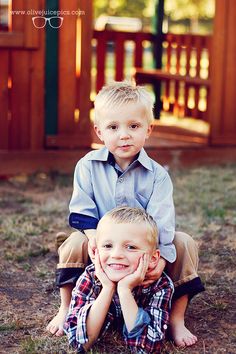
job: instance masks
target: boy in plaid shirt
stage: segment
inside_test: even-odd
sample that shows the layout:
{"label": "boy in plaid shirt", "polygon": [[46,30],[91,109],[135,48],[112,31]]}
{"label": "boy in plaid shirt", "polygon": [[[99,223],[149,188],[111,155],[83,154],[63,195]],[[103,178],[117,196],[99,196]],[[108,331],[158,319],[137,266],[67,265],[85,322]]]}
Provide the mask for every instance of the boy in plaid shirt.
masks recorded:
{"label": "boy in plaid shirt", "polygon": [[125,343],[133,353],[156,353],[160,352],[162,342],[168,325],[171,300],[174,288],[173,284],[169,277],[164,273],[157,281],[146,287],[141,286],[148,269],[153,269],[157,264],[160,258],[160,252],[157,248],[157,239],[158,233],[155,221],[143,209],[126,207],[118,207],[107,213],[99,222],[96,235],[96,241],[97,247],[95,255],[95,263],[88,266],[77,282],[76,286],[73,290],[69,313],[64,327],[71,345],[81,352],[88,350],[93,344],[110,329],[116,329],[122,333]]}

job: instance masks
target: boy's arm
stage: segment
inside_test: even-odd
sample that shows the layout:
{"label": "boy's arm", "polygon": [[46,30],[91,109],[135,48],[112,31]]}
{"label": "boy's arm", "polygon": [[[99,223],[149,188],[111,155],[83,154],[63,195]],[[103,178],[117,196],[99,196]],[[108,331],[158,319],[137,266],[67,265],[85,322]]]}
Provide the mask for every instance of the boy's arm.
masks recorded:
{"label": "boy's arm", "polygon": [[135,272],[125,277],[118,282],[117,289],[125,324],[129,333],[134,327],[136,318],[139,310],[136,302],[133,296],[132,291],[135,287],[141,284],[144,279],[149,263],[149,257],[146,253],[139,259],[139,264]]}
{"label": "boy's arm", "polygon": [[145,276],[145,278],[142,284],[142,286],[146,287],[152,284],[153,282],[158,280],[161,276],[165,268],[167,262],[164,258],[160,257],[160,258],[156,266],[156,267],[149,269],[148,270]]}
{"label": "boy's arm", "polygon": [[88,230],[84,230],[85,235],[87,236],[89,241],[88,246],[88,252],[91,260],[94,262],[95,257],[96,241],[96,237],[95,239],[96,233],[96,229],[86,229]]}
{"label": "boy's arm", "polygon": [[[67,335],[70,345],[78,349],[88,349],[96,339],[99,333],[97,326],[101,324],[95,321],[100,321],[101,307],[99,309],[99,314],[94,321],[93,317],[93,311],[91,312],[90,321],[89,318],[90,312],[94,304],[94,311],[99,304],[104,306],[105,311],[103,312],[103,316],[107,314],[108,308],[106,311],[107,305],[109,309],[108,303],[102,303],[103,300],[108,300],[109,296],[107,293],[101,292],[99,295],[97,285],[95,287],[95,273],[93,269],[89,266],[81,276],[77,282],[76,287],[73,289],[71,302],[69,311],[64,327],[64,329]],[[102,326],[104,323],[105,317],[103,317]],[[95,337],[94,328],[97,332]]]}
{"label": "boy's arm", "polygon": [[100,262],[99,256],[96,250],[95,257],[95,262],[96,276],[100,281],[102,285],[102,289],[99,295],[91,307],[86,321],[88,338],[89,340],[84,347],[87,351],[91,346],[98,337],[105,320],[107,314],[115,291],[115,284],[107,277],[102,268]]}
{"label": "boy's arm", "polygon": [[81,229],[85,230],[90,229],[96,229],[99,219],[99,215],[96,203],[94,201],[93,196],[94,194],[89,161],[86,160],[86,158],[82,158],[77,164],[75,168],[74,174],[73,187],[73,191],[69,206],[70,214],[69,218],[69,222],[70,226],[76,229]]}
{"label": "boy's arm", "polygon": [[146,211],[153,217],[156,222],[159,232],[159,248],[161,253],[161,257],[167,261],[171,263],[175,261],[176,257],[176,251],[173,242],[175,230],[175,213],[173,199],[173,186],[170,178],[167,172],[163,170],[162,174],[155,177],[155,180],[152,194],[148,203],[146,207]]}
{"label": "boy's arm", "polygon": [[141,353],[153,352],[154,353],[159,352],[169,323],[169,317],[172,294],[173,294],[173,284],[166,277],[162,277],[155,285],[151,287],[149,293],[144,293],[138,296],[150,297],[149,302],[145,308],[139,307],[133,328],[130,332],[126,327],[123,332],[125,341],[129,347],[133,347]]}

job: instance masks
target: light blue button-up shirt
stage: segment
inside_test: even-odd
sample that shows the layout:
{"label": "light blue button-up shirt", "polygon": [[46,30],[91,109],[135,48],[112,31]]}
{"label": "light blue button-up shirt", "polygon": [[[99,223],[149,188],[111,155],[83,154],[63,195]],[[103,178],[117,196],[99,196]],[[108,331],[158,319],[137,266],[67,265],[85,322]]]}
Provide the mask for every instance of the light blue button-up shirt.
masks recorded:
{"label": "light blue button-up shirt", "polygon": [[[159,232],[159,245],[161,256],[171,263],[175,261],[176,257],[176,251],[173,242],[175,227],[175,214],[173,200],[173,186],[168,173],[163,167],[149,157],[144,149],[141,150],[137,159],[130,164],[125,171],[121,171],[118,165],[112,166],[108,161],[109,152],[105,146],[99,150],[92,151],[85,155],[76,165],[74,176],[74,185],[73,192],[69,207],[71,215],[81,215],[99,220],[108,211],[118,206],[126,206],[143,208],[153,217],[156,222]],[[116,169],[123,173],[119,176],[117,175]],[[76,228],[83,229],[78,222]]]}

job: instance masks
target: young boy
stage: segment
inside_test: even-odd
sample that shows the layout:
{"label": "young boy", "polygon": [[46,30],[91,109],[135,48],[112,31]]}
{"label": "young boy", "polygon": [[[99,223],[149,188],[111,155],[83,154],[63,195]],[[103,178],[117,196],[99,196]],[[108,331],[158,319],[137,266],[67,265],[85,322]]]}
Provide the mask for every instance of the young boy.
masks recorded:
{"label": "young boy", "polygon": [[153,116],[153,102],[149,95],[143,87],[137,86],[124,82],[116,82],[103,88],[96,97],[95,104],[95,117],[94,128],[96,133],[105,146],[100,150],[90,152],[79,161],[75,169],[73,194],[70,204],[70,225],[80,231],[72,233],[59,248],[59,261],[56,274],[56,283],[60,287],[61,305],[58,313],[46,328],[57,336],[63,335],[63,326],[71,297],[71,293],[75,283],[87,264],[88,260],[88,248],[90,257],[93,258],[93,250],[95,246],[95,235],[98,222],[105,213],[115,207],[124,205],[143,208],[153,217],[159,230],[160,252],[161,257],[156,268],[147,273],[144,283],[148,285],[159,278],[165,267],[175,286],[175,300],[173,304],[170,319],[170,327],[176,346],[190,346],[198,340],[185,326],[184,317],[188,302],[194,295],[205,290],[197,274],[198,256],[197,246],[191,237],[186,234],[175,231],[175,216],[172,193],[173,187],[169,176],[165,169],[156,162],[148,157],[143,147],[146,140],[151,135]]}
{"label": "young boy", "polygon": [[158,353],[168,325],[171,300],[174,289],[173,283],[167,275],[163,273],[159,280],[144,288],[141,284],[148,269],[156,268],[161,254],[158,248],[158,233],[155,221],[142,208],[118,207],[105,214],[99,222],[97,227],[96,240],[97,247],[95,255],[95,264],[89,265],[79,279],[73,291],[69,313],[64,327],[71,345],[80,352],[89,349],[97,339],[104,335],[111,328],[116,329],[122,333],[125,343],[133,353]]}

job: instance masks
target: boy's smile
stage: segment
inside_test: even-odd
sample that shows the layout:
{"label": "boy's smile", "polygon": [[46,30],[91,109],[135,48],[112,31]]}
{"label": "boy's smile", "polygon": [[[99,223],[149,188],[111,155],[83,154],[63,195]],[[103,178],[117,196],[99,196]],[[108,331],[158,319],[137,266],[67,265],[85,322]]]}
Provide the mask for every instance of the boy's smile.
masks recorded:
{"label": "boy's smile", "polygon": [[101,116],[97,125],[95,125],[95,132],[108,149],[113,155],[117,164],[124,170],[126,169],[143,147],[146,139],[150,136],[151,131],[151,127],[148,123],[147,119],[145,116],[143,107],[139,104],[132,103],[118,108],[114,108],[112,111],[107,109],[99,113]]}

